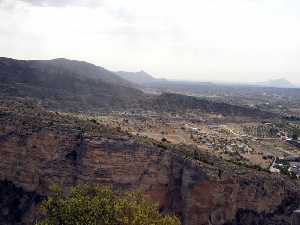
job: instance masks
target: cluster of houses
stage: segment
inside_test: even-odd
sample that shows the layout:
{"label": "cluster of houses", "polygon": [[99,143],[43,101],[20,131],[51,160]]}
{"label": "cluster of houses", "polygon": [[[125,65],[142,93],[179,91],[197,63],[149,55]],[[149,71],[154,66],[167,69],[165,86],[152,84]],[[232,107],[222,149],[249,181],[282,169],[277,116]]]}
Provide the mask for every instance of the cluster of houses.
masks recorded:
{"label": "cluster of houses", "polygon": [[296,140],[289,138],[286,139],[287,143],[288,143],[298,148],[300,148],[300,144],[299,140]]}
{"label": "cluster of houses", "polygon": [[227,144],[225,149],[227,153],[228,152],[234,153],[235,152],[246,153],[250,154],[249,153],[253,152],[253,149],[248,146],[247,144],[243,143],[232,143],[228,145]]}
{"label": "cluster of houses", "polygon": [[[185,124],[184,129],[190,132],[192,137],[195,137],[195,140],[200,144],[205,145],[209,148],[218,151],[222,151],[225,153],[233,154],[238,152],[239,153],[252,153],[254,150],[241,140],[239,138],[235,139],[235,138],[218,137],[218,130],[212,129],[215,127],[211,127],[211,133],[207,133],[207,131],[200,129],[189,124]],[[296,178],[300,178],[300,156],[291,156],[279,158],[269,155],[264,157],[267,159],[273,160],[273,162],[269,169],[272,173],[283,173],[291,176]],[[278,132],[276,137],[280,138],[287,143],[296,147],[300,148],[300,141],[293,138],[288,137],[287,132]],[[243,137],[243,134],[238,136]],[[218,127],[215,128],[218,129]]]}
{"label": "cluster of houses", "polygon": [[289,156],[285,158],[275,158],[270,168],[270,172],[285,173],[286,173],[289,175],[295,176],[296,178],[300,178],[300,156]]}
{"label": "cluster of houses", "polygon": [[211,132],[213,133],[208,133],[196,127],[191,126],[187,124],[183,128],[188,131],[193,135],[194,135],[195,139],[199,144],[206,145],[210,149],[223,151],[225,153],[234,153],[238,152],[243,153],[248,153],[253,152],[253,149],[251,148],[240,140],[236,139],[227,138],[223,136],[218,136],[218,127],[215,128],[217,129],[212,129]]}

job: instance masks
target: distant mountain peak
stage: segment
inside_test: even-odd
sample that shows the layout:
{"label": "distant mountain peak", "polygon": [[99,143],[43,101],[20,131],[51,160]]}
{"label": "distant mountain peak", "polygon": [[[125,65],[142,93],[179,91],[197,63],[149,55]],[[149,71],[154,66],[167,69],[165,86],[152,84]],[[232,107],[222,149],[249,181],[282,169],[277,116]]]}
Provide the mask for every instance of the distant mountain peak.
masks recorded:
{"label": "distant mountain peak", "polygon": [[66,58],[55,58],[51,60],[54,61],[72,61]]}
{"label": "distant mountain peak", "polygon": [[270,79],[269,82],[278,83],[291,85],[291,82],[284,78],[276,78],[274,79]]}
{"label": "distant mountain peak", "polygon": [[291,88],[295,87],[290,81],[284,78],[273,78],[269,80],[264,82],[259,83],[259,85],[260,85],[271,87],[286,88]]}
{"label": "distant mountain peak", "polygon": [[122,78],[131,82],[135,83],[142,84],[155,81],[156,79],[151,75],[143,70],[139,70],[141,71],[135,72],[117,71],[116,74],[120,76]]}

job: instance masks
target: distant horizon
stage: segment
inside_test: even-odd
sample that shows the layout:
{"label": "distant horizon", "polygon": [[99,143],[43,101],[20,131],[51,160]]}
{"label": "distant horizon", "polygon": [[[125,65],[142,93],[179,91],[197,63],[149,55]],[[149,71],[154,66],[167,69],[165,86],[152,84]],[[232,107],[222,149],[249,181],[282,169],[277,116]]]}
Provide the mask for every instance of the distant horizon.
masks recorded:
{"label": "distant horizon", "polygon": [[180,0],[151,1],[129,0],[125,1],[111,0],[0,0],[0,53],[8,57],[31,59],[48,59],[61,57],[86,61],[94,64],[103,66],[110,70],[138,71],[142,69],[157,77],[163,77],[167,79],[204,80],[230,82],[260,82],[276,77],[283,77],[293,83],[300,84],[300,66],[299,62],[300,54],[300,32],[298,28],[300,24],[300,2],[295,0],[267,0],[263,1],[235,0],[217,0],[213,1],[199,0],[184,1]]}
{"label": "distant horizon", "polygon": [[[83,59],[78,59],[62,57],[48,58],[38,59],[40,58],[29,58],[31,59],[25,58],[18,58],[14,57],[0,56],[0,58],[9,58],[17,60],[48,60],[65,59],[69,60],[80,61],[93,64],[96,66],[102,67],[112,72],[120,72],[118,71],[126,72],[137,73],[142,71],[148,74],[154,78],[157,79],[163,79],[171,81],[186,82],[208,82],[218,84],[226,84],[231,85],[229,84],[238,85],[257,85],[260,83],[266,82],[274,80],[279,80],[283,79],[289,82],[296,88],[300,88],[300,83],[296,83],[291,81],[284,77],[279,77],[277,78],[275,77],[264,80],[248,81],[244,81],[224,80],[219,80],[199,79],[185,79],[180,77],[176,78],[168,78],[168,76],[162,77],[155,74],[153,74],[141,68],[141,69],[134,71],[117,70],[113,70],[108,68],[104,65],[100,65],[96,63],[90,62]],[[204,76],[206,75],[202,75],[200,76]]]}

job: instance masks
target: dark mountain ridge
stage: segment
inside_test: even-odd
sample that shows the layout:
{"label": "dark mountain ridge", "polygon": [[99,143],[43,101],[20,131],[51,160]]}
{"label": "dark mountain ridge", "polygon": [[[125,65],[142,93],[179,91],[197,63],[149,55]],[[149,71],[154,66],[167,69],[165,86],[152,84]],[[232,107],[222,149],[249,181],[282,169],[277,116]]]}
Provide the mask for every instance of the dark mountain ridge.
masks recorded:
{"label": "dark mountain ridge", "polygon": [[0,58],[0,96],[13,97],[27,97],[36,99],[45,107],[52,110],[65,111],[101,111],[138,109],[153,110],[160,112],[195,110],[205,113],[221,114],[225,116],[242,116],[254,118],[261,117],[273,117],[272,114],[245,107],[241,107],[224,103],[218,103],[194,97],[175,94],[147,95],[140,90],[133,88],[134,84],[124,80],[114,73],[103,68],[84,62],[65,59],[43,60],[19,60],[4,58]]}
{"label": "dark mountain ridge", "polygon": [[[77,78],[82,79],[98,79],[104,82],[108,83],[112,83],[124,86],[131,86],[130,82],[126,80],[121,78],[112,72],[101,67],[83,61],[71,60],[63,58],[59,58],[51,60],[19,60],[8,58],[0,57],[0,64],[2,69],[2,72],[6,70],[10,72],[15,72],[15,76],[9,75],[11,76],[7,78],[19,78],[20,72],[22,73],[23,78],[27,75],[33,75],[38,72],[46,73],[48,75],[52,75],[63,76],[70,75]],[[39,78],[46,77],[41,74]],[[26,74],[27,71],[33,74]],[[37,77],[31,76],[32,79]]]}
{"label": "dark mountain ridge", "polygon": [[5,58],[0,58],[0,73],[1,95],[23,97],[30,97],[38,99],[42,101],[43,105],[51,109],[72,110],[90,110],[120,108],[120,109],[129,105],[133,106],[140,96],[143,96],[142,91],[132,88],[130,83],[124,80],[113,73],[101,67],[98,67],[88,63],[77,61],[63,59],[47,60],[17,60]]}
{"label": "dark mountain ridge", "polygon": [[170,112],[179,111],[184,111],[193,110],[198,111],[202,113],[206,113],[219,114],[224,116],[235,117],[240,117],[263,118],[274,118],[278,117],[274,114],[256,109],[234,105],[229,104],[220,102],[216,102],[210,101],[206,99],[178,94],[170,93],[164,93],[151,99],[151,104],[149,104],[153,109]]}

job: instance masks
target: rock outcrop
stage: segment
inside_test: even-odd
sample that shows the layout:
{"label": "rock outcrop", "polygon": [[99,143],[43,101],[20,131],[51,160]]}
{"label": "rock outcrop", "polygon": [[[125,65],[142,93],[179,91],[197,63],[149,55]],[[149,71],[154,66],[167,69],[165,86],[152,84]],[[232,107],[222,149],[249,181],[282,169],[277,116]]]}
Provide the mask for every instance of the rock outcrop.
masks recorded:
{"label": "rock outcrop", "polygon": [[140,188],[144,189],[146,194],[155,200],[159,201],[162,212],[173,212],[180,216],[184,225],[202,225],[206,224],[221,225],[225,224],[230,225],[275,224],[286,225],[291,224],[291,215],[300,205],[300,189],[295,182],[283,177],[242,167],[222,161],[199,152],[198,160],[194,160],[182,149],[169,146],[164,146],[150,140],[136,137],[87,121],[81,121],[75,118],[46,112],[36,109],[29,111],[25,109],[8,110],[9,107],[2,107],[0,117],[0,202],[1,208],[0,217],[7,225],[14,224],[31,224],[35,217],[37,204],[49,193],[49,187],[56,182],[66,187],[77,184],[88,183],[100,185],[108,185],[126,190]]}

